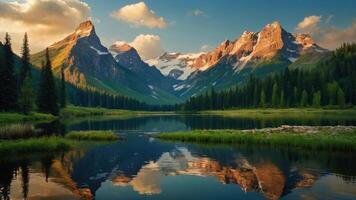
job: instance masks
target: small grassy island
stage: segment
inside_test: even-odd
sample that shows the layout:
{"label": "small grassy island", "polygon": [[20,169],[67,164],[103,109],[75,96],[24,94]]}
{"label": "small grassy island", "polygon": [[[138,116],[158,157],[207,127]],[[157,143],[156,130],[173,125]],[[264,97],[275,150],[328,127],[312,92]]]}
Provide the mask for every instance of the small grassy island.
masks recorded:
{"label": "small grassy island", "polygon": [[55,119],[56,119],[56,117],[50,114],[41,113],[35,112],[31,112],[30,114],[26,115],[21,113],[9,112],[0,112],[0,123],[12,123],[17,122],[15,123],[22,122],[34,122],[51,121]]}
{"label": "small grassy island", "polygon": [[99,141],[112,141],[120,139],[121,138],[112,131],[101,131],[95,130],[93,131],[72,131],[67,134],[66,134],[65,138],[76,140]]}
{"label": "small grassy island", "polygon": [[[72,148],[80,142],[87,141],[113,141],[118,140],[121,138],[112,131],[74,131],[70,132],[63,137],[61,136],[42,136],[38,135],[31,125],[10,125],[3,128],[2,132],[0,128],[0,154],[16,154],[30,152],[40,152],[63,151],[68,150]],[[10,129],[13,132],[9,132]]]}
{"label": "small grassy island", "polygon": [[316,150],[331,150],[352,151],[356,151],[356,127],[346,127],[342,126],[328,127],[293,126],[292,126],[284,126],[277,128],[273,128],[249,130],[198,130],[182,132],[166,133],[157,134],[158,139],[188,142],[211,143],[240,144],[257,145],[280,146]]}
{"label": "small grassy island", "polygon": [[73,141],[60,137],[52,136],[54,137],[49,137],[31,138],[27,139],[9,140],[0,140],[0,154],[15,154],[33,152],[47,152],[64,151],[69,149],[73,147],[74,145]]}

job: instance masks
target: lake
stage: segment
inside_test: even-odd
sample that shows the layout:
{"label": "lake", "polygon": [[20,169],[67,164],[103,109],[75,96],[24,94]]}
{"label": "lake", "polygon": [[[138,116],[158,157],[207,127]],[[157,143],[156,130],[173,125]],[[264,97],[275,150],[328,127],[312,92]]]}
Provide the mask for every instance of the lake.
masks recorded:
{"label": "lake", "polygon": [[15,157],[7,156],[0,157],[0,199],[85,199],[151,199],[158,200],[203,199],[207,200],[224,199],[356,199],[356,155],[349,152],[317,152],[294,149],[251,146],[212,145],[194,144],[175,142],[167,142],[154,139],[150,135],[161,132],[197,129],[246,129],[270,127],[275,127],[286,124],[293,125],[356,125],[356,120],[345,117],[334,118],[326,116],[322,116],[315,118],[262,118],[257,119],[201,115],[170,115],[166,116],[149,116],[125,119],[105,118],[92,118],[64,123],[57,122],[36,125],[47,133],[64,134],[70,130],[113,130],[118,134],[124,136],[125,140],[108,143],[90,143],[78,146],[72,150],[65,152],[44,152],[40,154],[28,154]]}

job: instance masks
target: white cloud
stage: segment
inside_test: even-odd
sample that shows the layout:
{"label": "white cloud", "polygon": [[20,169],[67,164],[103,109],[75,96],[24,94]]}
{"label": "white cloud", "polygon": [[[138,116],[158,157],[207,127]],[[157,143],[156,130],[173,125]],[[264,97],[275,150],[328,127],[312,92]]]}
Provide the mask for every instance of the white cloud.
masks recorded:
{"label": "white cloud", "polygon": [[150,10],[147,5],[143,2],[138,2],[140,3],[127,5],[119,9],[111,14],[112,17],[116,19],[124,21],[137,27],[142,26],[144,26],[150,28],[164,28],[168,25],[167,24],[163,17],[160,17],[156,15],[154,11]]}
{"label": "white cloud", "polygon": [[297,31],[301,32],[305,32],[311,34],[315,40],[317,44],[325,48],[332,49],[339,47],[346,42],[352,43],[350,42],[356,42],[356,21],[350,26],[343,29],[334,26],[330,24],[330,22],[334,16],[330,15],[325,19],[325,23],[322,23],[322,17],[313,15],[314,16],[309,16],[304,18],[304,20],[300,22],[296,28]]}
{"label": "white cloud", "polygon": [[319,30],[312,34],[315,38],[316,40],[322,47],[330,49],[334,49],[340,47],[342,43],[347,43],[356,42],[356,23],[355,21],[352,25],[344,29],[342,29],[332,26],[324,27],[319,29]]}
{"label": "white cloud", "polygon": [[321,20],[321,16],[312,15],[312,16],[305,17],[303,21],[302,21],[298,24],[296,29],[299,31],[306,32],[310,32],[314,31],[317,27],[319,23]]}
{"label": "white cloud", "polygon": [[144,34],[140,34],[131,42],[121,41],[117,41],[114,43],[116,46],[120,46],[126,44],[128,44],[136,49],[139,54],[143,60],[146,60],[156,58],[164,53],[164,51],[161,45],[161,41],[159,36],[155,35]]}
{"label": "white cloud", "polygon": [[145,60],[155,58],[159,56],[164,52],[161,45],[160,37],[156,35],[146,35],[140,34],[142,35],[137,36],[130,44],[137,50],[141,57]]}
{"label": "white cloud", "polygon": [[0,34],[3,34],[8,31],[12,37],[15,51],[20,49],[20,43],[22,43],[22,39],[24,32],[28,32],[30,40],[31,50],[36,51],[41,49],[66,35],[75,29],[78,24],[88,19],[90,15],[90,9],[89,5],[80,0],[27,0],[19,2],[17,1],[7,2],[0,2]]}

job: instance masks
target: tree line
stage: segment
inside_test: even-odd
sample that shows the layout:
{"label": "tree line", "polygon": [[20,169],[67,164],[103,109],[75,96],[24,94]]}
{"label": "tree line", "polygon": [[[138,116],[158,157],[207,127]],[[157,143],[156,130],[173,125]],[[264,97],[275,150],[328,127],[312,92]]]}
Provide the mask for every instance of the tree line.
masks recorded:
{"label": "tree line", "polygon": [[244,85],[238,86],[225,91],[217,92],[212,88],[209,92],[192,97],[181,106],[181,110],[207,110],[237,108],[264,108],[269,107],[273,108],[306,107],[337,106],[342,107],[348,105],[356,105],[356,44],[343,44],[340,48],[336,49],[329,58],[317,64],[316,69],[286,69],[282,72],[277,74],[272,74],[264,78],[258,78],[251,76]]}
{"label": "tree line", "polygon": [[132,98],[127,97],[119,95],[116,95],[105,92],[100,92],[92,88],[80,89],[73,87],[73,92],[70,91],[69,99],[70,103],[77,106],[90,107],[98,107],[114,109],[142,110],[151,111],[170,111],[175,110],[176,105],[150,105]]}

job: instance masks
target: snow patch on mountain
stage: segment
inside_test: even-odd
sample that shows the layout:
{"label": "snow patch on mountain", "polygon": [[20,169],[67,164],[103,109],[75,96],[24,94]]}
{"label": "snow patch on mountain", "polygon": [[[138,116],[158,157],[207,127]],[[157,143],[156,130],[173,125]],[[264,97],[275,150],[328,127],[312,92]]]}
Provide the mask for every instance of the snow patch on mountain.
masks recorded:
{"label": "snow patch on mountain", "polygon": [[92,46],[90,46],[90,48],[96,51],[98,55],[105,55],[110,54],[110,53],[106,51],[106,52],[101,51]]}
{"label": "snow patch on mountain", "polygon": [[179,80],[185,80],[194,72],[198,70],[197,68],[193,67],[194,62],[199,56],[203,54],[203,52],[199,53],[192,53],[188,54],[174,53],[165,53],[161,56],[155,59],[151,59],[146,61],[150,66],[153,66],[157,68],[163,75],[172,77]]}

